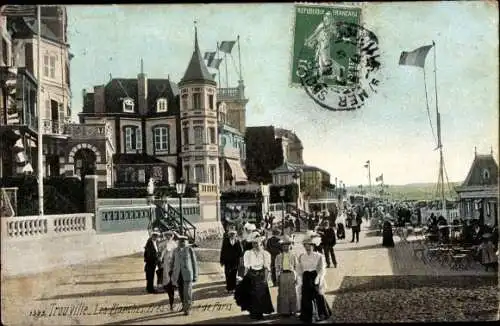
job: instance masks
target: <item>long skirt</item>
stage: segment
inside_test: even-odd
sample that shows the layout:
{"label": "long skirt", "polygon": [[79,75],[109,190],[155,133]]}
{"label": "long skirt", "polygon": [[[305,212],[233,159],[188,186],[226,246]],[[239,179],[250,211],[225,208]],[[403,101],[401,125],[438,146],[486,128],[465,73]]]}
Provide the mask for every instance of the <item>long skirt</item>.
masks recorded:
{"label": "long skirt", "polygon": [[295,276],[293,272],[289,271],[283,271],[279,277],[278,299],[277,302],[277,310],[279,314],[294,314],[297,310],[297,298],[295,282]]}
{"label": "long skirt", "polygon": [[240,307],[242,311],[248,311],[252,315],[270,314],[274,312],[274,308],[272,304],[270,293],[264,270],[254,270],[250,269],[244,277],[242,281],[237,285],[234,296],[236,303]]}
{"label": "long skirt", "polygon": [[301,308],[301,312],[300,319],[307,323],[311,323],[319,321],[325,320],[331,317],[332,313],[330,308],[324,296],[319,291],[318,286],[314,284],[315,279],[317,275],[317,271],[304,271],[302,279]]}
{"label": "long skirt", "polygon": [[386,247],[394,247],[394,243],[392,230],[391,228],[387,228],[383,230],[383,241],[382,245]]}

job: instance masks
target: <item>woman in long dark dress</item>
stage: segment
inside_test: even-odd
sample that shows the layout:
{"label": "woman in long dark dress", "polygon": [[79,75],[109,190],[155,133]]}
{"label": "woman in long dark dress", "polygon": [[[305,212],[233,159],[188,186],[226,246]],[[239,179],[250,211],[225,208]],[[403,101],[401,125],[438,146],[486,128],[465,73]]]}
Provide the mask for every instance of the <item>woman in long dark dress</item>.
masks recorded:
{"label": "woman in long dark dress", "polygon": [[331,310],[324,296],[326,288],[325,280],[326,268],[325,259],[322,254],[313,251],[314,241],[311,237],[307,237],[303,242],[306,252],[300,255],[298,260],[297,273],[301,287],[300,312],[301,310],[300,319],[305,322],[310,323],[326,320],[330,318],[332,314]]}
{"label": "woman in long dark dress", "polygon": [[249,311],[251,319],[262,319],[264,314],[270,314],[274,312],[274,308],[272,304],[268,283],[271,261],[271,257],[269,253],[263,249],[263,238],[259,234],[254,234],[250,239],[253,249],[245,251],[243,258],[243,262],[245,270],[245,274],[242,281],[238,284],[235,293],[235,299],[238,306],[240,306],[242,311]]}
{"label": "woman in long dark dress", "polygon": [[393,233],[392,229],[392,225],[390,221],[386,220],[383,225],[383,230],[382,234],[383,238],[383,242],[382,245],[386,247],[394,247]]}

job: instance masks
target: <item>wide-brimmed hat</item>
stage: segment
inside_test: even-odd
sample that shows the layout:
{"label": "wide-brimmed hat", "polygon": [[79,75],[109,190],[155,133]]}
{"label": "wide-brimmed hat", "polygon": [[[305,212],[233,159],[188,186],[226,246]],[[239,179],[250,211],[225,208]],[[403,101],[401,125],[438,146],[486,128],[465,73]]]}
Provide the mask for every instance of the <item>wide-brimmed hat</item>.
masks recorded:
{"label": "wide-brimmed hat", "polygon": [[189,238],[187,236],[183,235],[178,235],[177,238],[179,240],[186,240]]}
{"label": "wide-brimmed hat", "polygon": [[279,243],[282,245],[286,245],[293,244],[293,240],[287,235],[286,235],[281,238],[283,239],[280,239]]}
{"label": "wide-brimmed hat", "polygon": [[305,237],[302,242],[304,244],[314,244],[313,239],[313,237],[307,236],[309,237]]}
{"label": "wide-brimmed hat", "polygon": [[156,236],[161,236],[161,233],[159,229],[158,228],[154,228],[151,233],[151,236],[155,235]]}
{"label": "wide-brimmed hat", "polygon": [[263,239],[261,235],[257,232],[253,232],[248,238],[248,242],[259,242],[263,241]]}
{"label": "wide-brimmed hat", "polygon": [[230,229],[226,232],[229,234],[237,234],[237,231],[234,229]]}
{"label": "wide-brimmed hat", "polygon": [[247,222],[244,226],[244,230],[245,229],[249,231],[251,231],[256,230],[256,226],[254,224],[250,223]]}

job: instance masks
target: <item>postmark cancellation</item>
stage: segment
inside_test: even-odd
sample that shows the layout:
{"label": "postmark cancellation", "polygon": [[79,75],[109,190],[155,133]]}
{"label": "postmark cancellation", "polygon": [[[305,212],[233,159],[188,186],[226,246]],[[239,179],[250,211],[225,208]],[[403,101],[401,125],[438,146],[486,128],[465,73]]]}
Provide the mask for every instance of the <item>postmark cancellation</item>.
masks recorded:
{"label": "postmark cancellation", "polygon": [[358,6],[335,6],[296,4],[295,11],[291,72],[291,86],[300,86],[315,103],[328,110],[337,111],[355,110],[361,108],[370,94],[375,93],[379,80],[377,76],[380,66],[377,35],[362,26],[362,8]]}

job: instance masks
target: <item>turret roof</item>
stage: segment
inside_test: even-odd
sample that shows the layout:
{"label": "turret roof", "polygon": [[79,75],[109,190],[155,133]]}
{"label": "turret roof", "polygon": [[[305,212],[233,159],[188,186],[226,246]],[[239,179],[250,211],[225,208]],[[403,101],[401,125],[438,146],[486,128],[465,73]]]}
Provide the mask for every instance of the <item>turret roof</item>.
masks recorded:
{"label": "turret roof", "polygon": [[197,34],[197,29],[195,26],[195,45],[193,53],[190,61],[183,78],[181,79],[180,84],[191,82],[196,82],[209,83],[214,85],[216,84],[205,63],[199,49]]}

